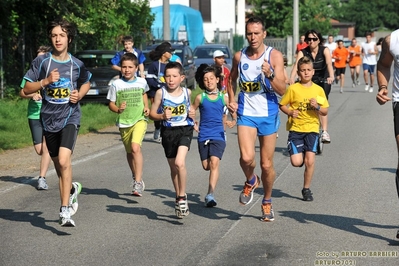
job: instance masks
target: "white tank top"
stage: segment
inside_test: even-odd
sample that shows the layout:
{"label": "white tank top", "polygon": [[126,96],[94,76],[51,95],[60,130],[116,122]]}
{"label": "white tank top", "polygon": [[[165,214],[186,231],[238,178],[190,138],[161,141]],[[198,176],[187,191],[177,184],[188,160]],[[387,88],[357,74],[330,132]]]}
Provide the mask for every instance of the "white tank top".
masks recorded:
{"label": "white tank top", "polygon": [[370,43],[365,43],[367,42],[362,43],[362,47],[364,55],[363,58],[363,64],[371,65],[375,65],[377,64],[376,55],[374,54],[369,54],[370,50],[374,52],[376,43],[371,41]]}
{"label": "white tank top", "polygon": [[392,91],[393,95],[393,101],[395,102],[399,102],[399,29],[395,31],[394,30],[391,34],[390,41],[390,53],[392,54],[394,63],[393,82],[393,87]]}
{"label": "white tank top", "polygon": [[266,117],[278,114],[278,100],[274,91],[268,78],[266,78],[261,70],[262,65],[265,60],[270,63],[270,55],[273,48],[269,46],[270,47],[265,47],[264,53],[257,59],[250,59],[246,54],[246,47],[241,52],[241,58],[238,66],[239,74],[239,84],[240,92],[238,96],[238,115],[241,115],[257,117]]}

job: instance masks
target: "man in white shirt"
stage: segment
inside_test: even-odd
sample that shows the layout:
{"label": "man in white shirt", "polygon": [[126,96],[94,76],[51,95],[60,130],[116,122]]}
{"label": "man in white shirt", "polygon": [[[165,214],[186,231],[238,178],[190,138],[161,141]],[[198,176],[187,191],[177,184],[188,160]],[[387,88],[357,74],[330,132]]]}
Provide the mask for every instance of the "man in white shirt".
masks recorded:
{"label": "man in white shirt", "polygon": [[[327,42],[324,46],[329,48],[330,51],[330,55],[332,59],[332,66],[335,74],[335,69],[334,64],[335,60],[336,59],[332,58],[332,55],[334,51],[337,47],[337,43],[335,42],[334,41],[334,37],[333,35],[329,35],[328,38]],[[338,79],[335,78],[336,84],[338,83]]]}
{"label": "man in white shirt", "polygon": [[[377,63],[376,56],[378,53],[377,47],[375,42],[371,40],[371,33],[367,31],[366,36],[366,42],[362,43],[361,48],[362,46],[363,66],[363,70],[364,78],[366,86],[365,87],[365,91],[373,92],[374,74],[375,67]],[[370,74],[370,86],[368,82],[368,77]]]}

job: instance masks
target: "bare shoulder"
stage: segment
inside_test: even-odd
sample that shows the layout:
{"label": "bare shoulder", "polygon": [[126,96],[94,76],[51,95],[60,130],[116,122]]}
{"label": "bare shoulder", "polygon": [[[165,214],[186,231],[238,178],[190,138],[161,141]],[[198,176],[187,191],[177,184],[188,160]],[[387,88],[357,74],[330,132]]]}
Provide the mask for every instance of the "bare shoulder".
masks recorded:
{"label": "bare shoulder", "polygon": [[385,37],[382,43],[382,47],[380,57],[378,63],[381,66],[390,67],[391,64],[393,60],[393,57],[391,53],[390,52],[390,43],[391,35],[389,35]]}

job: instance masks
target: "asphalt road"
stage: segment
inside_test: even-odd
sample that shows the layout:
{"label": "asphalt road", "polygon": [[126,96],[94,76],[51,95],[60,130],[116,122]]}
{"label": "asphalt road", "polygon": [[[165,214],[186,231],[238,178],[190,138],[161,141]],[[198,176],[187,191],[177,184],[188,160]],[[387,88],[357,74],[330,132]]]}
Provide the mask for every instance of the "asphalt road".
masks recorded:
{"label": "asphalt road", "polygon": [[[399,228],[398,205],[394,178],[397,160],[393,129],[391,104],[381,107],[375,102],[375,93],[364,92],[364,85],[353,88],[346,86],[343,94],[339,94],[339,87],[334,85],[330,98],[329,127],[332,143],[325,146],[323,155],[317,156],[315,173],[311,189],[314,194],[314,202],[302,202],[301,195],[304,168],[291,167],[286,151],[287,134],[285,127],[286,118],[283,114],[274,160],[277,174],[273,192],[274,222],[267,223],[259,221],[262,188],[256,190],[253,203],[242,207],[237,201],[244,182],[244,178],[238,163],[239,155],[236,138],[236,129],[229,130],[227,136],[228,143],[220,168],[220,180],[215,194],[218,204],[216,208],[205,208],[203,203],[207,188],[208,173],[202,170],[195,138],[186,162],[188,169],[188,196],[191,215],[183,219],[176,219],[174,212],[174,193],[162,147],[158,144],[148,140],[143,143],[145,192],[142,198],[130,196],[130,176],[122,143],[88,156],[74,157],[74,180],[83,183],[83,190],[79,197],[79,210],[74,217],[77,226],[73,229],[58,226],[59,193],[54,173],[50,174],[48,191],[36,191],[33,181],[15,185],[17,181],[3,181],[0,197],[0,265],[397,265],[399,240],[394,239]],[[150,126],[147,138],[151,137],[152,130]],[[347,73],[346,84],[351,84]],[[257,161],[259,161],[259,151],[257,146]]]}

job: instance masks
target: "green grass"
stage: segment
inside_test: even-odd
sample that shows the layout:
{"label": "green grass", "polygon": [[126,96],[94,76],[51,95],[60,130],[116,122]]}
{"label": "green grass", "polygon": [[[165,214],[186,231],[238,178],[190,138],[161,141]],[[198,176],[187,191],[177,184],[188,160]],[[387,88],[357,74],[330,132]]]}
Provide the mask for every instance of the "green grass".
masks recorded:
{"label": "green grass", "polygon": [[[0,152],[7,150],[21,148],[32,145],[32,141],[27,116],[27,112],[28,100],[24,99],[12,100],[4,100],[0,100]],[[78,134],[85,134],[89,132],[96,132],[103,128],[114,124],[117,115],[111,112],[106,105],[98,104],[86,104],[81,106],[82,110],[81,127]]]}
{"label": "green grass", "polygon": [[[27,116],[28,99],[20,99],[12,100],[2,99],[0,102],[0,153],[6,150],[22,148],[32,145],[32,141]],[[90,132],[97,132],[101,129],[115,124],[115,122],[117,115],[109,110],[107,105],[100,104],[85,104],[81,106],[82,113],[81,126],[78,134],[86,134]],[[193,101],[198,94],[202,92],[197,86],[197,90],[192,91],[191,99]],[[149,123],[153,123],[150,119]]]}

